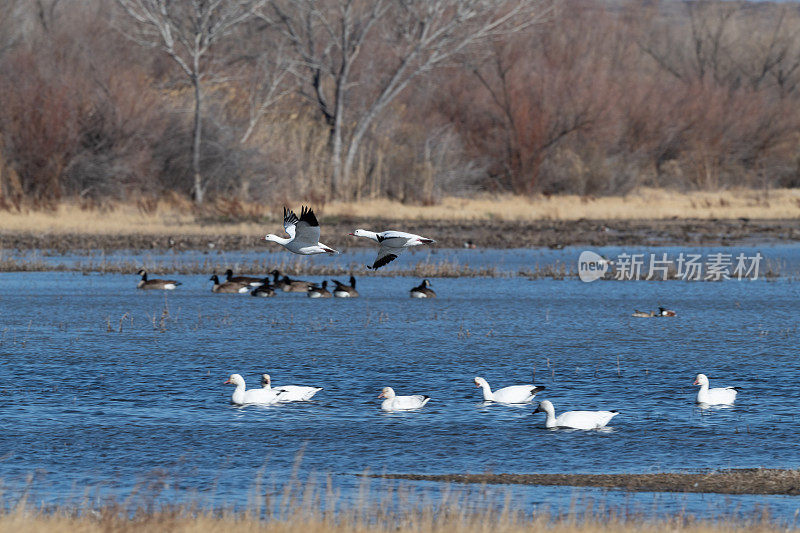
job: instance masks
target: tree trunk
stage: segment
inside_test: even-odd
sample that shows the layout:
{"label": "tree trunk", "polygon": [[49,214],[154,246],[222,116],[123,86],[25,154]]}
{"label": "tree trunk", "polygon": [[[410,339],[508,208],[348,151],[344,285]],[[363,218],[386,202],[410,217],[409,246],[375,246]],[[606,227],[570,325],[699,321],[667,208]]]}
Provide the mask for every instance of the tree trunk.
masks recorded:
{"label": "tree trunk", "polygon": [[194,126],[192,152],[192,166],[194,177],[193,194],[196,205],[201,205],[204,200],[204,186],[201,173],[200,164],[201,136],[202,132],[201,115],[201,94],[200,81],[196,74],[193,79],[195,100],[194,111]]}

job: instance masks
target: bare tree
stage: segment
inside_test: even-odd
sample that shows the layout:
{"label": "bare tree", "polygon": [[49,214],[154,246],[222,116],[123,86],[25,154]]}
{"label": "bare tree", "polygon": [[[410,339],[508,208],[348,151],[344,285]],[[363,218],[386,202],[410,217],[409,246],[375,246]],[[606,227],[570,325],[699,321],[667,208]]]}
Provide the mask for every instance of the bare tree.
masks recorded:
{"label": "bare tree", "polygon": [[[539,2],[523,0],[376,0],[369,2],[357,0],[274,0],[260,15],[263,19],[280,27],[296,53],[300,64],[304,95],[316,104],[330,130],[331,165],[333,172],[331,192],[335,197],[347,188],[357,155],[367,134],[380,114],[418,77],[444,64],[477,43],[502,35],[515,32],[533,23],[544,11]],[[362,63],[359,71],[355,68],[357,61]]]}
{"label": "bare tree", "polygon": [[255,10],[267,0],[190,0],[177,2],[168,0],[118,0],[119,5],[139,24],[140,31],[137,40],[142,45],[162,50],[176,63],[192,85],[194,92],[194,120],[192,150],[192,168],[194,176],[193,196],[197,205],[204,202],[205,184],[201,169],[202,113],[204,83],[216,72],[211,50],[234,31],[236,26],[249,19]]}

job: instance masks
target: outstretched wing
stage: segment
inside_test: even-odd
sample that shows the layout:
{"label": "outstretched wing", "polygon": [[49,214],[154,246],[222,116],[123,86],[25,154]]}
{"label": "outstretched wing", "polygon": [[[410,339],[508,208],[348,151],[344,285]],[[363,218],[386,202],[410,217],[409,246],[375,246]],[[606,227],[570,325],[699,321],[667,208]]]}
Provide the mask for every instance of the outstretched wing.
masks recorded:
{"label": "outstretched wing", "polygon": [[373,269],[377,269],[389,263],[398,257],[399,254],[403,251],[402,247],[398,248],[387,246],[382,243],[378,251],[377,257],[374,263],[371,268]]}
{"label": "outstretched wing", "polygon": [[296,221],[295,224],[296,237],[295,238],[298,243],[304,243],[310,245],[318,245],[320,237],[320,227],[314,212],[310,208],[303,206],[301,212],[299,219],[295,216]]}
{"label": "outstretched wing", "polygon": [[298,217],[296,215],[292,210],[288,210],[284,206],[284,214],[283,225],[286,232],[290,237],[291,239],[295,239],[296,226],[299,221]]}

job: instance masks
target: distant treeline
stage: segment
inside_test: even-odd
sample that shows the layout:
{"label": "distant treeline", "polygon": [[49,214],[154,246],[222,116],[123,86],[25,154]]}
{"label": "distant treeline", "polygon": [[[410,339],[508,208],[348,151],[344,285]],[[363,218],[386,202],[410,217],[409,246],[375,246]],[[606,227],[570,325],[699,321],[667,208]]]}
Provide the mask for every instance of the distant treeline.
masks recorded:
{"label": "distant treeline", "polygon": [[800,186],[800,8],[796,3],[677,1],[660,2],[491,0],[116,0],[6,0],[0,20],[0,207],[49,206],[68,197],[90,203],[109,199],[144,202],[170,195],[202,201],[217,197],[277,203],[293,197],[321,202],[381,197],[434,204],[440,196],[482,191],[595,195],[624,193],[638,186],[703,189],[733,186]]}

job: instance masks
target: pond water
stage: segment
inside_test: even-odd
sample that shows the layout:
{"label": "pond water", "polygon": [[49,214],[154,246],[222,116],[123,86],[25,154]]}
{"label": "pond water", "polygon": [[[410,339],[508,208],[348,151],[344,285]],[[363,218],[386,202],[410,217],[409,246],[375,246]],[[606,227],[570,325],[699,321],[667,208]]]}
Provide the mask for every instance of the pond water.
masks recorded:
{"label": "pond water", "polygon": [[[359,279],[360,298],[312,300],[303,295],[281,293],[269,299],[211,293],[207,275],[182,276],[183,285],[174,292],[136,291],[137,276],[45,272],[0,274],[0,474],[6,495],[28,491],[35,502],[55,504],[79,500],[88,486],[100,497],[126,498],[136,486],[167,478],[160,499],[180,501],[190,495],[217,506],[246,506],[260,475],[280,486],[300,463],[296,478],[328,474],[345,499],[357,494],[364,473],[632,473],[742,467],[800,468],[800,441],[797,437],[800,371],[797,304],[800,288],[790,277],[767,281],[682,282],[537,280],[515,277],[432,280],[438,299],[410,299],[407,291],[421,280],[401,277]],[[781,520],[792,520],[800,508],[798,497],[648,494],[555,487],[491,487],[490,499],[510,493],[515,505],[565,510],[578,499],[603,500],[607,506],[673,512],[682,510],[705,516],[766,506]],[[472,378],[483,375],[493,387],[532,382],[547,387],[538,398],[552,400],[557,412],[574,409],[615,409],[621,411],[606,431],[548,431],[531,406],[484,405]],[[244,375],[250,387],[258,387],[258,375],[269,371],[275,384],[305,384],[325,387],[311,402],[242,408],[230,405],[231,388],[222,383],[234,372]],[[742,386],[734,408],[702,410],[695,405],[693,379],[700,371],[710,376],[712,386]],[[381,413],[377,396],[382,386],[392,386],[400,394],[428,394],[432,399],[421,411],[396,414]],[[796,246],[762,249],[764,255],[794,266],[800,256]],[[661,304],[678,311],[676,318],[635,319],[633,309],[653,309]],[[492,251],[509,265],[533,260],[522,251]],[[530,251],[569,262],[577,261],[577,250]],[[408,483],[435,495],[442,488],[434,483]],[[470,255],[454,251],[468,265]],[[370,484],[380,494],[381,480]]]}

